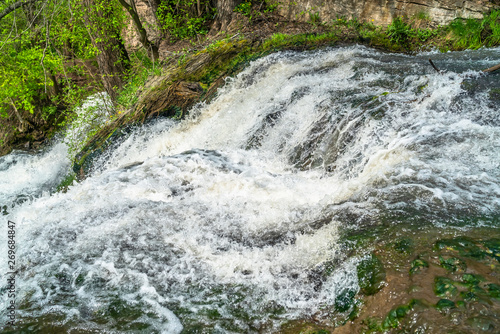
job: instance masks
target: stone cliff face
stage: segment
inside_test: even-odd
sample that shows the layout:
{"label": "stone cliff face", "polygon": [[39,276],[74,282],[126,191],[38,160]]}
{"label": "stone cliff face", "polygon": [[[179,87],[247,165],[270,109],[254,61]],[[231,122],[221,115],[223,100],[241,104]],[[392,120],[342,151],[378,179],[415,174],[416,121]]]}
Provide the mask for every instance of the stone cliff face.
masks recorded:
{"label": "stone cliff face", "polygon": [[412,17],[425,15],[433,25],[441,25],[446,24],[458,17],[469,18],[482,18],[483,13],[487,12],[492,9],[500,8],[500,0],[340,0],[336,1],[332,0],[279,0],[280,5],[278,8],[279,13],[290,20],[309,21],[313,17],[319,18],[321,22],[327,23],[338,18],[343,16],[349,19],[355,17],[363,21],[371,22],[377,25],[389,25],[395,17],[402,16]]}
{"label": "stone cliff face", "polygon": [[[500,0],[272,0],[279,4],[276,11],[288,20],[305,22],[318,19],[324,23],[330,23],[340,17],[344,17],[348,19],[357,18],[362,21],[371,22],[376,25],[386,26],[390,24],[395,17],[401,16],[425,18],[429,26],[445,25],[457,17],[470,18],[482,18],[483,14],[493,9],[500,9]],[[149,0],[136,0],[137,11],[146,28],[149,39],[153,42],[160,43],[162,37],[155,14]],[[130,21],[125,34],[125,43],[128,50],[133,52],[141,47],[138,35],[132,22]]]}

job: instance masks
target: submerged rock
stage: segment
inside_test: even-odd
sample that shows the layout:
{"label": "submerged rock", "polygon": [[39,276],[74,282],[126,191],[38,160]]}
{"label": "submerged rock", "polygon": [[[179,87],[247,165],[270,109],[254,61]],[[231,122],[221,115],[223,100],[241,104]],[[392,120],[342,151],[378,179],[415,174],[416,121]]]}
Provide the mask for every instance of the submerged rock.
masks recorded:
{"label": "submerged rock", "polygon": [[362,260],[358,266],[357,271],[360,289],[366,295],[372,295],[376,293],[383,288],[386,275],[382,262],[374,255],[372,254],[367,258]]}

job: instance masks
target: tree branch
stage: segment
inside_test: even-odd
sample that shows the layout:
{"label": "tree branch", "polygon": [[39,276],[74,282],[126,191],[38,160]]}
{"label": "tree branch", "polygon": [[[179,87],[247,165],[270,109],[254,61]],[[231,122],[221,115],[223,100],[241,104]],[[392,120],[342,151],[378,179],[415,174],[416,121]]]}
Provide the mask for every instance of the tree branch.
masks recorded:
{"label": "tree branch", "polygon": [[497,65],[492,67],[491,67],[482,71],[485,73],[490,73],[492,72],[500,69],[500,64]]}
{"label": "tree branch", "polygon": [[42,0],[22,0],[18,1],[5,8],[0,14],[0,21],[4,17],[10,13],[23,6],[37,2]]}
{"label": "tree branch", "polygon": [[139,38],[141,43],[148,52],[152,52],[153,59],[156,60],[159,58],[158,47],[147,38],[147,33],[141,22],[140,18],[135,7],[135,3],[132,0],[130,5],[124,0],[119,0],[119,2],[129,13],[136,27],[139,34]]}

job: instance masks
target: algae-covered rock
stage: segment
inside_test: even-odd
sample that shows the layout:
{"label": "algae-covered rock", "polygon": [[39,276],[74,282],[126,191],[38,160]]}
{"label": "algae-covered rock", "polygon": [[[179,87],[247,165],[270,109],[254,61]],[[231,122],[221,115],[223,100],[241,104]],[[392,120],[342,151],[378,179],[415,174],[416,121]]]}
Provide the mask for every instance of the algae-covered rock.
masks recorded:
{"label": "algae-covered rock", "polygon": [[335,310],[339,312],[344,312],[351,308],[351,307],[354,303],[354,298],[356,294],[355,290],[350,289],[346,289],[343,291],[336,297],[335,302]]}
{"label": "algae-covered rock", "polygon": [[394,249],[399,252],[405,254],[410,254],[413,248],[413,242],[412,240],[408,238],[403,238],[405,239],[401,239],[394,243]]}
{"label": "algae-covered rock", "polygon": [[465,261],[459,258],[454,257],[446,258],[440,256],[439,259],[441,266],[450,272],[465,271],[467,268]]}
{"label": "algae-covered rock", "polygon": [[485,281],[485,278],[480,275],[476,274],[467,273],[462,276],[462,281],[466,284],[470,286],[475,286],[484,281]]}
{"label": "algae-covered rock", "polygon": [[456,308],[456,303],[448,299],[440,299],[436,304],[436,309],[440,311],[445,311],[451,309]]}
{"label": "algae-covered rock", "polygon": [[360,288],[362,292],[366,295],[372,295],[378,292],[384,285],[384,281],[386,277],[385,270],[382,263],[375,255],[371,254],[370,256],[362,260],[359,264],[357,268],[358,279]]}
{"label": "algae-covered rock", "polygon": [[451,250],[458,251],[459,255],[473,258],[480,259],[484,258],[485,253],[472,239],[465,237],[458,237],[451,239],[446,239],[438,240],[435,244],[435,249],[440,250],[446,249],[447,250]]}
{"label": "algae-covered rock", "polygon": [[411,262],[410,270],[410,274],[413,274],[418,272],[424,268],[428,268],[429,267],[429,263],[426,261],[422,259],[416,259]]}
{"label": "algae-covered rock", "polygon": [[494,284],[495,283],[490,283],[489,285],[488,283],[488,288],[489,296],[496,299],[500,300],[500,285]]}
{"label": "algae-covered rock", "polygon": [[475,317],[469,318],[466,323],[475,329],[478,330],[485,332],[493,332],[495,329],[494,320],[489,317],[484,317],[478,316],[480,317]]}
{"label": "algae-covered rock", "polygon": [[457,295],[458,291],[456,287],[455,286],[453,281],[445,277],[436,277],[434,281],[434,292],[437,296],[442,297],[453,297]]}
{"label": "algae-covered rock", "polygon": [[495,258],[496,260],[500,262],[500,239],[489,239],[483,243],[486,249],[486,254],[491,257]]}

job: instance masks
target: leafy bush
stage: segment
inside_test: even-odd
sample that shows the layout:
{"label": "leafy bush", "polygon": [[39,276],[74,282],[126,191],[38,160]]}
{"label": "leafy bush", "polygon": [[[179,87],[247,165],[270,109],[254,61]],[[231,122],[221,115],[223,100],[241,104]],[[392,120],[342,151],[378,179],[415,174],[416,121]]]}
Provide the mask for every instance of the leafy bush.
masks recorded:
{"label": "leafy bush", "polygon": [[205,34],[208,32],[207,25],[208,21],[215,11],[210,6],[210,0],[200,0],[199,2],[195,0],[181,0],[175,1],[169,0],[167,1],[162,1],[157,10],[157,17],[163,30],[176,39],[183,39],[193,37],[199,34]]}
{"label": "leafy bush", "polygon": [[246,1],[241,3],[234,9],[234,12],[237,12],[242,14],[245,16],[249,17],[251,16],[252,4],[250,1]]}
{"label": "leafy bush", "polygon": [[402,17],[396,17],[393,21],[387,28],[387,34],[391,42],[399,44],[403,46],[407,46],[411,38],[415,36],[415,32],[409,24],[405,23]]}

